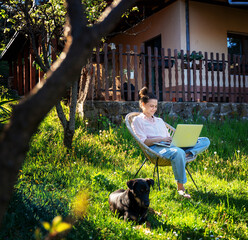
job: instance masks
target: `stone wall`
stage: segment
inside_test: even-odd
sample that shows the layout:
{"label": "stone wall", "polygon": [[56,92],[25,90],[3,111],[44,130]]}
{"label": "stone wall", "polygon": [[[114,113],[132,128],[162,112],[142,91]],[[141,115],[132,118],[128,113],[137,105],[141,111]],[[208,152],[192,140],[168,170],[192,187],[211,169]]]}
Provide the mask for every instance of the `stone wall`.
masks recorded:
{"label": "stone wall", "polygon": [[[215,103],[203,102],[199,103],[195,102],[182,102],[178,103],[172,102],[159,102],[158,106],[158,110],[156,115],[163,117],[167,115],[174,118],[191,119],[194,117],[198,117],[204,120],[214,120],[230,118],[235,118],[244,119],[248,120],[248,104],[244,103]],[[78,105],[78,112],[87,119],[93,120],[97,120],[100,115],[105,116],[110,119],[114,123],[119,124],[125,117],[127,113],[140,111],[139,107],[139,103],[136,101],[127,102],[121,101],[116,102],[112,101],[108,102],[104,101],[86,101],[84,107],[81,102]]]}

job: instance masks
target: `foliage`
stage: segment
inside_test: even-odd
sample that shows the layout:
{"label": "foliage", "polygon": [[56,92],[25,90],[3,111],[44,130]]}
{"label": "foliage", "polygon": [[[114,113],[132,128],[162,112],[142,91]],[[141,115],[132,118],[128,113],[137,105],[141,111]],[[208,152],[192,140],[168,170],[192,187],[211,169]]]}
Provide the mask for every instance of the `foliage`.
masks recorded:
{"label": "foliage", "polygon": [[9,120],[11,114],[12,108],[11,106],[14,104],[16,104],[18,99],[16,95],[15,96],[15,92],[7,88],[2,85],[0,85],[0,128],[1,130],[2,126],[1,124],[4,123]]}
{"label": "foliage", "polygon": [[[112,124],[104,117],[99,117],[98,128],[91,128],[88,123],[77,118],[75,138],[72,150],[68,153],[63,145],[63,133],[61,133],[54,109],[43,122],[35,136],[33,137],[25,163],[19,173],[14,195],[7,213],[3,227],[0,233],[0,239],[33,239],[38,227],[44,237],[48,232],[42,223],[46,222],[51,223],[56,216],[61,216],[64,221],[69,217],[76,219],[71,230],[67,235],[67,239],[198,239],[248,239],[248,216],[247,212],[248,204],[248,195],[246,187],[248,173],[247,164],[248,159],[247,140],[248,121],[229,120],[212,122],[203,122],[204,126],[201,136],[207,136],[212,141],[209,149],[198,157],[196,161],[190,163],[189,167],[199,187],[199,191],[196,190],[190,178],[185,186],[192,196],[191,200],[184,199],[177,194],[176,188],[171,167],[160,168],[161,191],[157,190],[156,183],[150,194],[151,210],[148,215],[149,224],[137,225],[132,222],[125,222],[110,212],[108,204],[108,197],[111,192],[120,188],[126,188],[126,182],[131,179],[143,161],[143,155],[124,125],[116,126]],[[85,216],[80,218],[75,216],[75,202],[80,203],[80,195],[83,203],[89,201]],[[154,165],[146,163],[137,177],[152,177]],[[174,126],[182,121],[181,119],[175,120],[165,117],[165,120]],[[201,123],[200,119],[194,119],[194,122]],[[86,197],[81,193],[88,193]]]}
{"label": "foliage", "polygon": [[[194,52],[196,51],[192,52],[189,56],[189,59],[190,61],[195,60],[199,60],[203,59],[203,54],[199,52]],[[187,58],[187,53],[185,53],[183,58],[185,59],[183,60],[187,60],[188,56]],[[181,52],[179,52],[177,57],[180,58],[181,58]]]}

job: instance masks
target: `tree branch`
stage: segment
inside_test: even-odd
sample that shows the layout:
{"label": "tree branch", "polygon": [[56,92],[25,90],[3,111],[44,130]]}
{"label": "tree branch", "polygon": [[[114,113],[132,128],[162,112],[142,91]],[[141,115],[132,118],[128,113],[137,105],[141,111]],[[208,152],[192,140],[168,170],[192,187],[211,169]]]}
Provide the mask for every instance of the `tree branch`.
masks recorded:
{"label": "tree branch", "polygon": [[67,125],[67,120],[65,115],[63,111],[63,109],[60,102],[59,101],[56,105],[56,108],[57,114],[63,127],[63,129],[65,129]]}
{"label": "tree branch", "polygon": [[[132,1],[132,0],[127,1],[115,0],[102,14],[99,19],[97,24],[95,24],[97,29],[98,33],[103,36],[113,30],[116,25],[116,19],[120,19],[122,15],[126,10],[133,6],[136,2],[135,0]],[[125,10],[123,13],[123,9],[125,9]]]}
{"label": "tree branch", "polygon": [[76,107],[77,103],[78,89],[78,81],[76,81],[72,84],[71,91],[71,98],[70,107],[69,124],[69,129],[74,132],[75,130],[75,121]]}

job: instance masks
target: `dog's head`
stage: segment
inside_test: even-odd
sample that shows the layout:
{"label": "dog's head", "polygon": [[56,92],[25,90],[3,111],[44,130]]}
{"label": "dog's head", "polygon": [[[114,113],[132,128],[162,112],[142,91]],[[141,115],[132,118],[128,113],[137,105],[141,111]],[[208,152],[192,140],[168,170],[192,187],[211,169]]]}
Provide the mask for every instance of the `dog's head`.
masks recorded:
{"label": "dog's head", "polygon": [[139,205],[141,207],[148,208],[149,206],[149,200],[150,186],[153,186],[154,184],[154,180],[149,178],[150,179],[146,179],[141,178],[137,179],[129,180],[127,183],[128,188],[130,189],[133,194],[135,199]]}

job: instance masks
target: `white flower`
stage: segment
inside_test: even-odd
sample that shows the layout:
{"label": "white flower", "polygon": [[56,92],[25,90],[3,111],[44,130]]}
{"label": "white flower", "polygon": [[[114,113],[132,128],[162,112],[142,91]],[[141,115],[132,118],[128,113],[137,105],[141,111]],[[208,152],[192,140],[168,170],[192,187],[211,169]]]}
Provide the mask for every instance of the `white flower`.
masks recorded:
{"label": "white flower", "polygon": [[240,153],[240,150],[237,150],[237,153]]}
{"label": "white flower", "polygon": [[215,155],[218,153],[215,151],[214,154]]}

